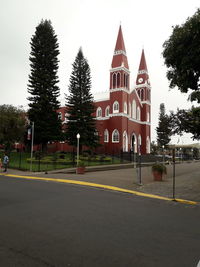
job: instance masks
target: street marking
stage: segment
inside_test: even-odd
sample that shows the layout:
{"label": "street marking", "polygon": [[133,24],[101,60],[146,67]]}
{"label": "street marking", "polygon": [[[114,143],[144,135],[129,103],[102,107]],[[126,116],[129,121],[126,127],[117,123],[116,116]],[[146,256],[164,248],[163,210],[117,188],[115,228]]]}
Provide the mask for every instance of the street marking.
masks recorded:
{"label": "street marking", "polygon": [[[101,188],[120,192],[133,194],[139,196],[147,197],[157,199],[169,201],[174,201],[174,199],[166,197],[150,194],[145,193],[132,190],[125,189],[113,186],[99,184],[88,182],[86,182],[75,180],[60,179],[52,178],[28,176],[17,175],[11,174],[0,174],[0,175],[5,176],[16,178],[20,178],[33,180],[50,181],[64,183],[81,185],[85,186]],[[197,202],[188,200],[180,199],[175,199],[175,201],[180,203],[187,204],[195,205],[198,204]]]}

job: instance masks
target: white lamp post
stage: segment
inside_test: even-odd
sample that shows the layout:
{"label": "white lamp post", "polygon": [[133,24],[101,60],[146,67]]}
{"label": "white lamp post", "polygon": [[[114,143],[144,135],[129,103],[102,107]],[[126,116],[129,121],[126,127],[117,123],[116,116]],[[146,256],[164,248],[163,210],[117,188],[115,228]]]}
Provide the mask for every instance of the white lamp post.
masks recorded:
{"label": "white lamp post", "polygon": [[162,145],[163,151],[163,165],[165,160],[164,157],[164,145]]}
{"label": "white lamp post", "polygon": [[79,133],[76,135],[77,139],[77,165],[78,167],[79,157],[79,144],[80,134]]}
{"label": "white lamp post", "polygon": [[136,148],[135,150],[136,141],[134,140],[133,146],[134,160],[134,168],[136,168]]}

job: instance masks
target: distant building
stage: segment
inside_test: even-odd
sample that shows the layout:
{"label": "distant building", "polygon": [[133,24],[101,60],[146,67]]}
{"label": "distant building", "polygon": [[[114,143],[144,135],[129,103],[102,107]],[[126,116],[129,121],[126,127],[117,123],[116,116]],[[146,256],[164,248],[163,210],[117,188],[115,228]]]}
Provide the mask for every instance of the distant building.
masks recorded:
{"label": "distant building", "polygon": [[[150,153],[151,131],[151,89],[147,67],[144,51],[142,49],[141,59],[136,80],[136,84],[134,88],[130,88],[130,74],[128,62],[121,26],[120,25],[110,71],[110,84],[108,97],[97,101],[95,101],[96,112],[95,114],[97,122],[97,130],[100,138],[100,142],[102,145],[99,152],[106,153],[119,153],[120,151],[127,152],[131,150],[135,152],[141,152],[141,154],[146,154]],[[63,122],[67,120],[66,108],[62,107],[58,111]],[[69,150],[69,145],[62,143],[56,145],[58,150]]]}

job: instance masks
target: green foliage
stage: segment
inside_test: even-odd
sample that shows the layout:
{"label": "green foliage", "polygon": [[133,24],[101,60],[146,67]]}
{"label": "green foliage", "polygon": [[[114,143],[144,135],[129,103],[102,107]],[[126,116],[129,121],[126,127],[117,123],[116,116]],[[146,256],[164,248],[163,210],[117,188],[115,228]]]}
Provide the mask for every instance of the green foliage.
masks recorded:
{"label": "green foliage", "polygon": [[0,144],[4,144],[6,150],[10,150],[12,146],[15,142],[19,142],[24,140],[23,139],[25,131],[26,120],[25,119],[25,111],[21,109],[15,107],[11,105],[1,105],[0,108]]}
{"label": "green foliage", "polygon": [[191,109],[187,110],[180,110],[178,109],[176,113],[171,112],[170,119],[171,117],[172,126],[173,130],[173,134],[181,134],[184,132],[193,134],[193,139],[195,139],[199,140],[200,138],[200,108],[198,107],[192,107]]}
{"label": "green foliage", "polygon": [[166,174],[167,173],[167,169],[165,165],[164,164],[156,163],[152,165],[152,172],[157,172],[161,174]]}
{"label": "green foliage", "polygon": [[77,167],[84,167],[85,166],[85,162],[82,160],[78,160],[77,163]]}
{"label": "green foliage", "polygon": [[153,155],[157,155],[159,150],[158,146],[157,145],[154,141],[152,141],[151,146],[151,154]]}
{"label": "green foliage", "polygon": [[50,21],[45,20],[45,21],[42,20],[40,24],[36,28],[35,33],[31,39],[31,46],[30,61],[31,73],[29,77],[28,91],[31,96],[28,97],[30,110],[29,108],[28,115],[30,120],[35,122],[35,126],[34,139],[35,143],[40,144],[46,145],[48,141],[55,141],[60,140],[61,136],[61,122],[56,111],[59,107],[59,102],[57,99],[59,95],[59,89],[57,83],[59,82],[57,74],[58,66],[58,58],[59,52],[58,48],[57,37],[52,26]]}
{"label": "green foliage", "polygon": [[166,114],[165,113],[165,107],[163,103],[160,104],[160,109],[159,118],[158,127],[156,128],[157,134],[157,142],[159,147],[165,146],[169,143],[171,139],[170,136],[172,135],[171,128],[171,117]]}
{"label": "green foliage", "polygon": [[76,136],[78,132],[80,135],[80,151],[83,145],[90,147],[97,147],[99,139],[96,133],[96,125],[95,118],[93,115],[95,108],[93,102],[93,98],[91,92],[91,80],[90,69],[89,65],[87,61],[84,57],[83,53],[81,49],[79,50],[74,63],[73,64],[73,69],[70,78],[69,93],[71,94],[66,98],[67,102],[66,104],[68,115],[69,113],[66,134],[66,138],[69,144],[75,146],[77,145],[77,140]]}
{"label": "green foliage", "polygon": [[170,87],[173,88],[177,86],[180,91],[186,93],[189,89],[193,90],[189,98],[192,101],[197,101],[200,103],[200,47],[200,9],[198,9],[196,13],[191,17],[187,19],[185,23],[180,26],[178,25],[175,26],[171,35],[168,40],[164,42],[163,49],[163,55],[166,65],[168,69],[167,73],[167,77],[170,82]]}

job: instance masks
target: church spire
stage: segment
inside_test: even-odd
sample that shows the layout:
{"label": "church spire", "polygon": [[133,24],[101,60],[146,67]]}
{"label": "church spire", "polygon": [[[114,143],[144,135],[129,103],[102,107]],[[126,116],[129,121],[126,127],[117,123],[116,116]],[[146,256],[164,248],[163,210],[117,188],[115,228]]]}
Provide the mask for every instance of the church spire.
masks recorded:
{"label": "church spire", "polygon": [[136,81],[136,85],[145,84],[145,83],[149,84],[149,78],[147,66],[145,56],[144,49],[142,49],[142,51],[140,63],[138,71],[138,73]]}
{"label": "church spire", "polygon": [[129,69],[128,62],[126,54],[126,51],[123,37],[122,28],[120,24],[118,35],[115,48],[113,57],[112,61],[111,68],[115,68],[124,67],[127,69]]}
{"label": "church spire", "polygon": [[124,43],[122,30],[121,25],[120,25],[118,33],[117,42],[116,41],[115,51],[120,51],[120,50],[125,52],[126,54],[126,51]]}
{"label": "church spire", "polygon": [[141,61],[140,62],[139,71],[140,71],[144,70],[148,72],[147,67],[145,56],[144,51],[144,49],[142,49]]}

